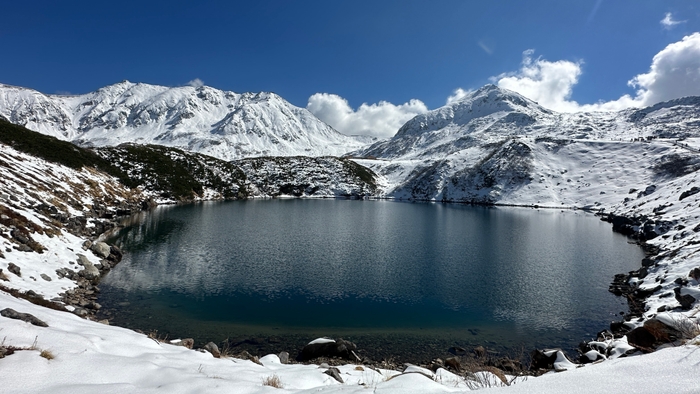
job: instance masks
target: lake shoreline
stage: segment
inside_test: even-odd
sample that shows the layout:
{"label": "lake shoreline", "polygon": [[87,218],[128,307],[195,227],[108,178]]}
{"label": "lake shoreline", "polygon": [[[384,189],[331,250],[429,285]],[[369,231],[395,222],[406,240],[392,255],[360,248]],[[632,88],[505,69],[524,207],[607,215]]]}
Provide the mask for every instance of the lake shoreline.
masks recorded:
{"label": "lake shoreline", "polygon": [[[518,353],[522,355],[536,349],[523,350],[522,346],[508,347],[501,346],[498,342],[490,342],[468,344],[462,343],[444,343],[441,351],[435,351],[431,353],[421,352],[421,356],[408,357],[404,354],[380,353],[380,357],[374,356],[382,361],[373,360],[372,349],[382,345],[377,341],[356,341],[359,348],[364,350],[365,357],[374,365],[383,365],[390,360],[396,360],[399,364],[408,363],[423,365],[429,365],[432,360],[452,356],[447,350],[454,347],[462,349],[459,356],[466,356],[473,355],[472,349],[480,346],[490,350],[493,356],[513,357],[512,355]],[[276,353],[287,350],[294,357],[294,351],[303,347],[304,342],[312,341],[313,337],[300,335],[293,341],[289,341],[287,345],[278,342],[278,339],[273,339],[273,343],[277,342],[278,347],[266,345],[267,340],[252,336],[248,338],[234,338],[234,342],[227,338],[218,338],[220,346],[224,347],[227,340],[232,351],[244,351],[261,357],[269,352]],[[555,209],[578,210],[594,214],[599,213],[605,209],[592,209],[588,207],[554,207],[534,205],[499,204],[469,203],[451,203],[442,202],[443,204],[472,205],[490,207],[507,207],[551,210]],[[100,317],[111,317],[118,316],[120,312],[103,308],[99,313]],[[370,200],[380,200],[404,202],[396,199],[374,198]],[[153,332],[155,327],[145,328],[145,332]],[[178,333],[180,337],[188,336],[188,332]],[[580,341],[594,340],[597,338],[581,338]],[[441,201],[416,201],[421,203],[430,202],[436,203]],[[561,347],[568,351],[573,351],[573,348]],[[255,349],[269,349],[256,352]],[[521,357],[525,363],[528,357]],[[344,339],[355,340],[351,336]],[[198,202],[190,202],[185,204],[195,204]],[[232,343],[239,345],[231,347]],[[600,327],[602,331],[607,327]],[[548,343],[546,347],[552,347]],[[156,335],[165,335],[161,333]]]}

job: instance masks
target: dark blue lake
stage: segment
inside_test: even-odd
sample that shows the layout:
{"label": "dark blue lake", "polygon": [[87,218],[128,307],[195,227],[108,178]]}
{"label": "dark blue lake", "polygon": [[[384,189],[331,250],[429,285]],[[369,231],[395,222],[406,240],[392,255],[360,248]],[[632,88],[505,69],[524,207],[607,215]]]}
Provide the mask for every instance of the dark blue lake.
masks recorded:
{"label": "dark blue lake", "polygon": [[295,351],[306,342],[319,336],[340,336],[356,342],[366,355],[375,359],[392,356],[415,360],[440,356],[451,346],[469,347],[483,345],[497,350],[556,346],[571,348],[596,334],[627,309],[623,300],[606,291],[614,275],[639,268],[642,250],[611,230],[610,225],[584,212],[379,201],[327,200],[300,200],[296,199],[208,203],[160,208],[136,218],[114,238],[126,253],[122,262],[102,280],[100,301],[113,316],[113,323],[173,337],[194,337],[198,343],[211,340],[262,352]]}

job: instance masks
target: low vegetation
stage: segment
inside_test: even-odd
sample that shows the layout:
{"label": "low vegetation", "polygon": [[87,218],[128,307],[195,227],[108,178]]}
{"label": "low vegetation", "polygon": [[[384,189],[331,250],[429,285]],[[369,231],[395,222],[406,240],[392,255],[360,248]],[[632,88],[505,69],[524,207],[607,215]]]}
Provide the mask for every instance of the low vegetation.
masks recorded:
{"label": "low vegetation", "polygon": [[279,377],[275,374],[272,375],[264,378],[262,382],[263,386],[268,386],[276,388],[283,388],[283,386]]}

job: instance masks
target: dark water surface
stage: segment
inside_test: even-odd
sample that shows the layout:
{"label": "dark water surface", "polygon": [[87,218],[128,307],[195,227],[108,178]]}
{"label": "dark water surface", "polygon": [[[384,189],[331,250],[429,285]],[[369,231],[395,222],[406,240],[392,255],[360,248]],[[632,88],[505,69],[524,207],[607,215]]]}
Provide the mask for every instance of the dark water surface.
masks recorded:
{"label": "dark water surface", "polygon": [[570,349],[607,326],[627,306],[606,290],[615,274],[637,269],[643,256],[642,250],[611,230],[610,225],[581,212],[380,201],[322,200],[292,200],[211,203],[159,208],[136,219],[132,226],[122,230],[115,239],[125,252],[124,260],[102,280],[100,304],[114,314],[113,323],[173,337],[194,337],[198,344],[210,340],[220,343],[224,338],[241,349],[263,353],[286,350],[293,354],[306,342],[319,336],[341,336],[356,342],[366,355],[376,360],[390,356],[415,361],[440,356],[451,346],[469,347],[483,345],[496,350],[559,346]]}

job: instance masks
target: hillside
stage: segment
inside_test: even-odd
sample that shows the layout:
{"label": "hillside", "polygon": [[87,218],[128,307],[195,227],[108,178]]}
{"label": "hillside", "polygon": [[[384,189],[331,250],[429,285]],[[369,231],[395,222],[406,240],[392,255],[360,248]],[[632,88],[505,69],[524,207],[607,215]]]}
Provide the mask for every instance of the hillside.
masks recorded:
{"label": "hillside", "polygon": [[622,202],[630,188],[642,189],[673,173],[674,168],[683,173],[694,170],[697,162],[697,148],[700,144],[700,98],[692,97],[675,100],[644,109],[613,112],[567,114],[551,111],[514,92],[487,85],[457,102],[415,117],[409,121],[390,139],[353,153],[360,163],[371,168],[383,177],[385,196],[404,199],[578,207]]}

